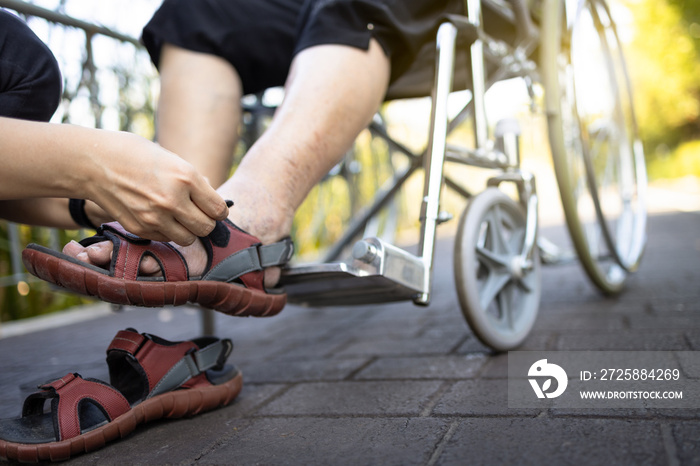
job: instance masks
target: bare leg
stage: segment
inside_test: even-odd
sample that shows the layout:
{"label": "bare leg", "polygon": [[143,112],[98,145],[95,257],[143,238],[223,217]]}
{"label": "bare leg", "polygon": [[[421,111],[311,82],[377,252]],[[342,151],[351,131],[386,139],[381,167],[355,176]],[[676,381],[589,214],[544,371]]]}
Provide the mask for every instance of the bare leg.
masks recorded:
{"label": "bare leg", "polygon": [[239,76],[231,65],[220,57],[189,51],[165,43],[162,50],[160,64],[161,92],[157,116],[158,138],[160,144],[188,161],[217,188],[228,179],[234,153],[240,121],[240,100],[242,96],[242,88]]}
{"label": "bare leg", "polygon": [[[234,223],[259,238],[263,243],[275,242],[290,233],[294,213],[311,189],[342,157],[357,135],[368,124],[381,103],[388,85],[390,70],[389,61],[377,41],[372,40],[368,52],[347,46],[327,45],[309,48],[297,55],[293,62],[286,87],[286,95],[269,129],[250,150],[234,175],[217,190],[224,198],[232,199],[236,205],[230,209],[229,217]],[[192,274],[197,274],[203,270],[206,258],[200,243],[182,249]],[[187,159],[210,178],[217,173],[208,173],[205,163],[194,160],[203,156],[202,148],[183,140],[183,147],[169,146],[168,149],[182,155],[191,149],[195,159]],[[188,127],[187,131],[197,138],[200,133],[197,124],[207,126],[206,111],[203,118],[186,119],[186,114],[181,115],[183,118],[161,120],[163,122],[175,121]],[[168,141],[180,140],[181,131],[175,128],[179,125],[161,127],[161,140],[165,146]],[[94,263],[105,263],[104,250],[92,246],[89,258]],[[178,139],[171,139],[165,132],[178,131]],[[89,259],[85,252],[80,253],[80,258]]]}
{"label": "bare leg", "polygon": [[250,150],[235,173],[218,191],[224,197],[235,201],[229,219],[260,238],[263,243],[275,241],[289,234],[294,214],[311,189],[342,157],[351,146],[358,133],[368,125],[383,99],[389,79],[389,62],[379,44],[373,40],[367,52],[352,47],[329,45],[313,47],[301,52],[293,62],[286,88],[285,99],[274,118],[270,128]]}

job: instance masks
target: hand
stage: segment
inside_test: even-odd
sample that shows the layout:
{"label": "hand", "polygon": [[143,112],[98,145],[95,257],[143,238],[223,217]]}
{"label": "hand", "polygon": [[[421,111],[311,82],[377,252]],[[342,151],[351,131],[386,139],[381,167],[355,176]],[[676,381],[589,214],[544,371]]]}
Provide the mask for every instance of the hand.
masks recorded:
{"label": "hand", "polygon": [[88,168],[84,178],[86,197],[102,207],[106,213],[132,233],[148,239],[160,241],[172,241],[183,246],[191,245],[199,236],[205,236],[213,230],[216,220],[224,220],[229,213],[225,201],[189,163],[154,143],[133,134],[120,132],[103,132],[90,150]]}

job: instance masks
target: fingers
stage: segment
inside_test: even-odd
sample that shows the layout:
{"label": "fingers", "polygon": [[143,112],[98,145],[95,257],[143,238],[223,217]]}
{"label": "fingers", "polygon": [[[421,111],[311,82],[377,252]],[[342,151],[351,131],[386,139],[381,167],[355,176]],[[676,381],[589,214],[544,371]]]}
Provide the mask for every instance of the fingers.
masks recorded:
{"label": "fingers", "polygon": [[[160,224],[151,226],[144,227],[137,223],[135,225],[129,222],[122,221],[122,226],[131,233],[142,238],[162,242],[173,242],[182,246],[187,246],[193,243],[197,240],[198,235],[192,232],[189,228],[185,227],[168,215]],[[211,220],[212,224],[215,221]]]}
{"label": "fingers", "polygon": [[190,192],[191,201],[206,215],[212,219],[222,221],[228,217],[229,212],[225,200],[208,184],[204,180],[193,187],[191,194]]}
{"label": "fingers", "polygon": [[[210,186],[201,177],[201,182],[193,186],[189,199],[182,203],[186,207],[175,214],[175,221],[182,227],[197,237],[202,237],[207,235],[214,229],[217,220],[222,221],[228,217],[228,207],[225,200]],[[172,240],[178,244],[186,246],[192,243],[179,242],[173,235]],[[172,225],[173,231],[177,230],[177,225]],[[162,229],[161,232],[166,233]]]}
{"label": "fingers", "polygon": [[[171,241],[181,246],[188,246],[192,244],[196,241],[198,236],[206,236],[193,233],[190,228],[185,227],[176,221],[174,221],[169,224],[167,229],[162,229],[159,231]],[[212,219],[212,225],[214,222]]]}
{"label": "fingers", "polygon": [[95,183],[93,196],[89,196],[128,231],[141,237],[156,241],[171,241],[182,246],[189,246],[199,237],[207,236],[214,228],[217,220],[224,220],[228,215],[228,208],[223,198],[209,185],[204,177],[189,163],[145,139],[128,137],[128,142],[134,145],[134,150],[129,153],[141,156],[138,164],[127,164],[109,165],[104,183]]}

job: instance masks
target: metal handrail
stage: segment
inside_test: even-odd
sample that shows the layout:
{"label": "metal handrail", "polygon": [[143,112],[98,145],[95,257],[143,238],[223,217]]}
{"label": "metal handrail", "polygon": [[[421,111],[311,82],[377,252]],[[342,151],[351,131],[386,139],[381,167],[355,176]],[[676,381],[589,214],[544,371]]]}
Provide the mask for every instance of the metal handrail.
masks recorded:
{"label": "metal handrail", "polygon": [[123,42],[130,43],[138,47],[141,47],[139,40],[112,30],[106,27],[98,25],[57,12],[20,0],[0,0],[0,7],[8,8],[22,14],[41,18],[51,22],[81,29],[90,35],[98,34],[113,38]]}
{"label": "metal handrail", "polygon": [[[131,44],[138,48],[142,48],[142,44],[136,39],[127,35],[114,31],[106,27],[75,18],[65,14],[47,9],[21,0],[0,0],[0,7],[13,10],[23,15],[40,18],[49,22],[84,30],[86,37],[86,48],[88,48],[88,66],[92,66],[91,53],[91,39],[96,35],[102,35],[122,42]],[[11,275],[0,277],[0,288],[18,285],[21,282],[33,281],[34,277],[25,272],[21,260],[21,253],[22,247],[19,232],[19,226],[11,222],[7,222],[9,250],[11,266]],[[58,235],[56,230],[51,230],[49,239],[52,247],[56,248],[58,244]]]}

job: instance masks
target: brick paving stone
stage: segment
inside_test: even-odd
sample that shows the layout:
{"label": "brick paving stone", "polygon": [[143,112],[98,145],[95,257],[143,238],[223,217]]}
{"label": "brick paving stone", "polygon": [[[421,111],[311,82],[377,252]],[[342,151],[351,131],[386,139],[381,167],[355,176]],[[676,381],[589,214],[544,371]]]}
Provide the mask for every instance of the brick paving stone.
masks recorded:
{"label": "brick paving stone", "polygon": [[211,413],[212,417],[220,414],[227,417],[240,417],[255,412],[259,407],[285,390],[286,385],[282,384],[253,384],[248,382],[245,372],[243,372],[244,382],[241,392],[234,402],[224,409]]}
{"label": "brick paving stone", "polygon": [[448,391],[444,393],[433,409],[433,414],[457,416],[537,416],[542,410],[538,409],[514,408],[508,408],[508,379],[479,379],[475,380],[460,381],[453,384]]}
{"label": "brick paving stone", "polygon": [[477,337],[472,334],[466,336],[460,346],[456,349],[455,353],[458,354],[478,353],[489,354],[495,354],[492,349],[482,343]]}
{"label": "brick paving stone", "polygon": [[246,367],[247,380],[252,383],[258,383],[283,382],[288,383],[312,381],[342,380],[367,363],[368,358],[326,359],[315,359],[311,358],[304,360],[276,360],[256,363]]}
{"label": "brick paving stone", "polygon": [[681,333],[668,331],[664,332],[636,332],[623,331],[619,332],[604,332],[580,334],[563,334],[559,336],[556,349],[570,351],[579,350],[583,351],[590,350],[602,351],[607,350],[636,350],[659,351],[688,350],[689,346]]}
{"label": "brick paving stone", "polygon": [[[653,302],[667,302],[658,300],[650,299],[647,295],[639,293],[628,293],[624,292],[621,296],[613,297],[607,297],[599,295],[590,298],[584,302],[559,301],[551,302],[543,299],[540,308],[540,314],[545,316],[554,315],[568,317],[572,317],[591,314],[614,315],[624,312],[653,312]],[[549,285],[542,289],[549,291]]]}
{"label": "brick paving stone", "polygon": [[[214,417],[215,411],[189,418],[155,421],[141,426],[128,436],[110,443],[102,449],[76,457],[70,461],[71,465],[148,465],[185,464],[194,464],[204,451],[209,450],[220,438],[248,425],[250,420],[238,418]],[[218,412],[226,412],[224,408]]]}
{"label": "brick paving stone", "polygon": [[459,319],[443,321],[428,324],[423,328],[417,336],[423,338],[427,338],[448,339],[453,341],[461,339],[471,335],[471,331],[466,321],[460,314]]}
{"label": "brick paving stone", "polygon": [[307,338],[301,338],[297,341],[287,346],[278,347],[269,357],[277,361],[307,359],[316,359],[329,357],[333,356],[351,343],[352,339],[348,337],[342,336],[327,338],[323,340],[318,340],[305,335]]}
{"label": "brick paving stone", "polygon": [[357,340],[338,352],[337,355],[342,356],[360,356],[367,355],[388,356],[386,355],[399,356],[441,354],[449,353],[453,348],[459,344],[461,338],[454,337],[452,338],[423,338],[401,339],[381,339],[377,338]]}
{"label": "brick paving stone", "polygon": [[287,392],[258,411],[257,415],[265,416],[272,415],[297,415],[366,416],[371,415],[394,416],[418,416],[429,402],[431,397],[442,384],[437,381],[413,381],[409,382],[393,381],[376,382],[372,381],[348,381],[332,383],[307,383],[295,385]]}
{"label": "brick paving stone", "polygon": [[[692,352],[679,352],[674,354],[678,359],[683,374],[689,378],[694,379],[700,379],[700,353]],[[700,382],[700,380],[696,380],[696,381]]]}
{"label": "brick paving stone", "polygon": [[649,316],[645,315],[641,316],[629,316],[630,328],[635,329],[648,330],[652,329],[661,330],[674,330],[679,328],[690,329],[700,329],[700,313],[682,312],[684,313],[667,313],[660,315]]}
{"label": "brick paving stone", "polygon": [[653,312],[660,315],[677,314],[682,314],[690,313],[696,316],[699,311],[700,313],[700,301],[697,300],[697,294],[693,295],[689,295],[684,298],[680,298],[672,300],[656,300],[650,302],[650,306]]}
{"label": "brick paving stone", "polygon": [[[683,400],[683,408],[675,408],[670,399],[668,407],[651,409],[654,414],[661,418],[698,419],[700,419],[700,380],[696,378],[686,378],[682,375],[683,382],[679,385],[669,389],[675,391],[681,391]],[[697,360],[698,354],[694,353],[692,358]],[[666,389],[667,387],[660,386],[659,389],[662,390]]]}
{"label": "brick paving stone", "polygon": [[644,419],[659,418],[654,410],[641,408],[602,408],[598,409],[594,408],[555,408],[549,409],[549,414],[553,417],[562,417],[566,418],[570,417],[611,418]]}
{"label": "brick paving stone", "polygon": [[[76,458],[71,464],[422,464],[648,464],[699,464],[700,408],[686,409],[509,409],[507,401],[508,356],[487,349],[467,327],[457,301],[451,267],[452,241],[439,240],[431,306],[423,308],[410,303],[313,309],[289,306],[280,315],[267,319],[241,319],[215,314],[216,334],[234,339],[235,348],[231,360],[244,371],[244,390],[232,406],[184,419],[153,423],[100,451]],[[590,283],[578,263],[543,268],[542,302],[536,326],[520,350],[700,350],[700,248],[695,247],[700,235],[700,215],[696,213],[649,217],[649,245],[640,270],[628,280],[625,292],[614,298],[603,297]],[[105,379],[104,350],[117,331],[129,326],[173,340],[192,338],[201,332],[201,313],[194,307],[158,309],[131,308],[93,320],[0,340],[0,391],[0,417],[17,415],[24,395],[45,378],[70,371]],[[684,370],[697,377],[696,364],[685,361]],[[565,235],[562,228],[548,230]]]}
{"label": "brick paving stone", "polygon": [[575,264],[557,265],[542,267],[542,281],[544,293],[540,299],[544,306],[553,303],[568,303],[569,305],[587,302],[601,298],[600,294],[590,282],[579,265]]}
{"label": "brick paving stone", "polygon": [[555,334],[549,333],[543,333],[539,332],[535,329],[533,329],[532,333],[528,336],[522,344],[517,350],[522,351],[543,351],[554,350],[556,343]]}
{"label": "brick paving stone", "polygon": [[588,332],[598,330],[623,330],[625,327],[623,316],[619,314],[614,314],[606,310],[593,312],[572,314],[570,313],[555,315],[551,314],[542,315],[536,323],[536,332],[565,332],[569,333],[578,332]]}
{"label": "brick paving stone", "polygon": [[508,377],[508,353],[501,353],[499,354],[495,354],[490,357],[482,369],[479,377],[487,379],[491,378],[500,379],[504,379]]}
{"label": "brick paving stone", "polygon": [[677,457],[682,465],[700,465],[700,423],[696,422],[689,422],[675,423],[670,427],[675,441]]}
{"label": "brick paving stone", "polygon": [[472,464],[494,465],[498,464],[539,465],[578,465],[582,464],[613,465],[657,465],[666,463],[666,453],[659,424],[651,421],[632,422],[625,420],[601,419],[558,419],[542,418],[520,419],[491,418],[487,419],[469,419],[462,422],[452,436],[437,462],[440,466]]}
{"label": "brick paving stone", "polygon": [[471,356],[399,357],[385,357],[375,360],[365,368],[355,375],[354,379],[360,380],[383,379],[462,379],[475,377],[487,359],[485,355],[478,354]]}
{"label": "brick paving stone", "polygon": [[283,387],[276,385],[248,385],[244,383],[242,391],[233,403],[228,406],[183,419],[155,421],[142,425],[125,439],[108,444],[105,448],[92,453],[76,457],[70,464],[125,464],[124,457],[129,458],[128,463],[133,464],[184,464],[193,462],[205,451],[217,443],[220,439],[245,426],[250,422],[241,418],[254,410],[262,403],[280,391]]}
{"label": "brick paving stone", "polygon": [[695,351],[700,350],[700,330],[691,330],[684,333],[685,337],[688,342],[690,349],[695,350]]}
{"label": "brick paving stone", "polygon": [[[349,327],[339,329],[331,338],[335,340],[363,339],[367,339],[371,338],[376,339],[388,338],[393,339],[409,339],[414,337],[421,329],[426,324],[420,319],[407,320],[394,318],[383,321],[369,320],[357,323]],[[400,321],[401,325],[397,325]]]}
{"label": "brick paving stone", "polygon": [[332,465],[422,465],[426,464],[434,448],[446,430],[445,420],[423,418],[348,418],[334,419],[312,418],[294,418],[290,419],[259,419],[242,429],[238,430],[215,450],[203,456],[200,461],[205,464],[315,465],[323,466]]}

